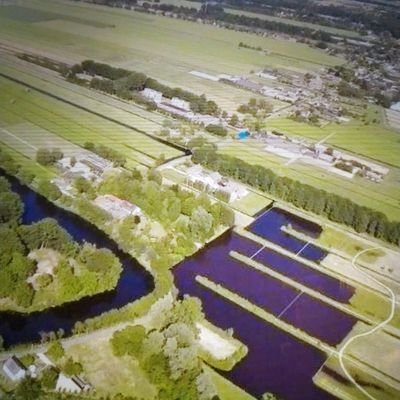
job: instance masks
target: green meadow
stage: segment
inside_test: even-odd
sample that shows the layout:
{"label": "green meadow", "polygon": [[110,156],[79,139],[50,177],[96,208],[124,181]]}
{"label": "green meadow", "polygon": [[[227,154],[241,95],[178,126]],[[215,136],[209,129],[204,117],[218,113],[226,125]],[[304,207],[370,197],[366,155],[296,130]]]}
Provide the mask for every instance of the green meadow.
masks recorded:
{"label": "green meadow", "polygon": [[236,141],[224,146],[220,148],[220,153],[231,155],[243,160],[248,163],[261,165],[272,170],[278,174],[283,175],[302,182],[348,198],[360,204],[384,212],[391,219],[396,220],[400,220],[400,187],[398,183],[400,179],[400,168],[391,168],[389,173],[381,183],[376,183],[360,177],[355,177],[351,180],[329,172],[321,168],[302,163],[298,161],[287,165],[287,159],[279,157],[271,153],[264,150],[264,146],[256,141],[248,138],[246,141]]}
{"label": "green meadow", "polygon": [[347,123],[339,124],[329,124],[322,128],[304,123],[298,122],[285,118],[270,119],[266,121],[266,128],[273,129],[295,136],[303,136],[318,141],[323,139],[329,135],[331,135],[326,143],[340,148],[380,162],[386,163],[393,166],[400,167],[400,131],[389,128],[379,121],[380,117],[378,110],[370,110],[368,114],[374,113],[377,116],[376,123],[370,122],[366,124],[358,120],[354,119]]}
{"label": "green meadow", "polygon": [[[205,93],[227,111],[234,111],[239,104],[247,102],[252,95],[248,92],[193,76],[189,72],[195,70],[216,74],[248,74],[252,71],[268,67],[288,69],[301,72],[318,70],[323,65],[331,66],[344,63],[344,59],[331,56],[320,50],[312,48],[304,44],[228,30],[205,24],[201,24],[125,10],[87,4],[45,0],[41,1],[33,0],[21,6],[3,6],[0,13],[0,37],[5,41],[12,42],[21,47],[70,62],[91,58],[126,68],[141,71],[169,85],[182,87],[199,94]],[[260,46],[271,53],[267,55],[237,47],[241,41],[255,47]],[[31,22],[21,20],[21,13],[31,15]]]}
{"label": "green meadow", "polygon": [[15,83],[4,78],[0,78],[0,122],[0,126],[9,133],[1,132],[0,139],[9,146],[34,159],[35,153],[31,147],[38,147],[43,143],[35,132],[41,132],[54,137],[53,141],[54,147],[60,144],[60,138],[78,146],[83,146],[87,141],[112,147],[126,156],[129,166],[134,167],[139,164],[150,166],[154,164],[154,160],[163,153],[167,158],[181,154],[180,152],[168,146],[158,142],[142,134],[116,124],[73,106],[48,97],[33,90],[28,90],[22,85]]}

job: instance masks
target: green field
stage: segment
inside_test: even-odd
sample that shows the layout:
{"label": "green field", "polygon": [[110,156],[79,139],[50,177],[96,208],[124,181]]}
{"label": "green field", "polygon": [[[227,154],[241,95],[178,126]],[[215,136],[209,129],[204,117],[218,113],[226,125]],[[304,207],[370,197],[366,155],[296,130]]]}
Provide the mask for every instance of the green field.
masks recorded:
{"label": "green field", "polygon": [[239,200],[237,200],[231,203],[232,208],[233,208],[248,215],[252,216],[259,212],[271,204],[273,201],[269,198],[261,194],[257,193],[251,190],[246,196]]}
{"label": "green field", "polygon": [[321,168],[299,162],[297,162],[287,165],[287,159],[282,158],[275,155],[264,150],[263,144],[251,139],[244,141],[237,141],[223,147],[219,150],[223,154],[227,154],[239,158],[251,164],[257,164],[273,170],[276,174],[287,176],[302,182],[348,198],[358,203],[386,213],[389,218],[396,220],[400,220],[400,187],[398,183],[400,180],[400,169],[393,167],[389,173],[382,182],[378,184],[360,177],[355,177],[351,180],[329,172]]}
{"label": "green field", "polygon": [[281,132],[296,136],[303,136],[318,141],[332,134],[327,143],[369,158],[396,166],[400,168],[400,132],[396,130],[385,127],[380,121],[381,116],[380,111],[374,108],[370,108],[367,115],[371,113],[375,115],[378,123],[370,123],[366,125],[359,121],[353,120],[348,123],[340,124],[330,124],[322,128],[304,123],[297,122],[286,118],[269,119],[266,124],[267,128],[275,129]]}
{"label": "green field", "polygon": [[[249,17],[256,18],[278,22],[290,25],[304,27],[312,29],[324,31],[330,33],[334,35],[338,35],[353,38],[357,38],[361,36],[358,32],[342,29],[311,23],[299,21],[292,19],[280,17],[273,16],[265,14],[251,12],[225,7],[224,12],[239,15],[244,15]],[[186,0],[163,0],[160,2],[167,4],[173,4],[173,5],[199,9],[201,7],[201,3],[193,2]]]}
{"label": "green field", "polygon": [[[344,374],[339,363],[337,356],[331,356],[325,364],[323,370],[319,370],[313,380],[316,385],[326,390],[341,399],[363,400],[367,397],[351,383],[347,379]],[[367,369],[359,364],[357,365],[350,361],[346,360],[345,364],[351,376],[355,377],[360,385],[374,398],[381,400],[392,400],[398,398],[399,391],[388,385],[386,383],[370,374],[371,369]],[[328,368],[331,372],[330,374],[325,368]]]}
{"label": "green field", "polygon": [[97,144],[102,144],[112,147],[127,156],[128,166],[133,167],[138,164],[153,165],[156,158],[163,154],[168,158],[180,154],[180,152],[168,146],[158,142],[142,134],[123,127],[73,106],[64,103],[32,90],[27,90],[24,86],[12,82],[0,77],[0,102],[3,106],[0,110],[0,126],[17,137],[2,132],[0,138],[4,141],[23,154],[34,157],[34,147],[40,145],[39,138],[23,129],[30,126],[32,131],[48,132],[78,146],[83,146],[85,142],[90,141]]}
{"label": "green field", "polygon": [[2,62],[0,66],[0,72],[34,87],[44,90],[54,95],[78,105],[107,116],[145,132],[151,134],[157,134],[161,128],[164,121],[169,118],[163,115],[147,111],[131,102],[129,103],[118,100],[112,97],[78,85],[69,83],[59,75],[32,64],[17,59],[4,54],[2,57]]}
{"label": "green field", "polygon": [[[36,52],[57,57],[62,60],[74,62],[84,59],[91,58],[123,67],[141,71],[172,86],[179,86],[193,91],[199,94],[205,93],[223,108],[232,111],[251,97],[251,93],[193,76],[188,72],[196,70],[217,74],[247,74],[251,71],[266,67],[283,68],[301,71],[314,71],[320,68],[321,64],[330,65],[342,64],[344,60],[303,44],[280,39],[266,38],[254,35],[222,29],[213,26],[140,13],[119,9],[91,5],[83,3],[72,3],[45,0],[41,1],[33,0],[26,6],[13,6],[14,11],[10,12],[9,7],[2,7],[0,14],[0,36],[4,41],[11,42]],[[252,51],[243,51],[237,46],[241,41],[255,47],[260,46],[272,53],[268,56]],[[21,12],[33,14],[37,22],[22,21],[17,17]],[[48,19],[49,13],[62,14],[62,18]],[[95,27],[94,24],[105,24],[112,27]],[[79,18],[81,22],[71,19]]]}

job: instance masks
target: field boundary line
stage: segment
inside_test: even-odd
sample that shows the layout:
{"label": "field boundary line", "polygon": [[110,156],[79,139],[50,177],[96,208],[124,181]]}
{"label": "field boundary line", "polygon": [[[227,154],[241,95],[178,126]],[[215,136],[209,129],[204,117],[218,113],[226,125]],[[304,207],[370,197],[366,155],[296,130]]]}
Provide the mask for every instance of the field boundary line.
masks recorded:
{"label": "field boundary line", "polygon": [[38,148],[28,142],[27,142],[19,137],[15,135],[7,130],[3,128],[0,128],[0,129],[8,135],[13,137],[22,143],[23,143],[28,146],[32,148],[33,150],[37,151],[38,149]]}
{"label": "field boundary line", "polygon": [[394,316],[395,312],[396,302],[396,298],[395,294],[392,290],[377,279],[372,276],[366,272],[357,267],[356,262],[357,258],[363,254],[369,251],[381,249],[384,247],[380,246],[377,246],[371,248],[365,249],[361,251],[354,256],[352,260],[352,266],[360,272],[374,281],[388,292],[391,298],[391,308],[389,316],[385,320],[381,322],[371,329],[365,332],[350,337],[348,341],[342,346],[338,353],[338,357],[340,365],[345,375],[349,381],[355,385],[358,390],[359,390],[367,397],[371,400],[378,400],[360,385],[359,385],[349,372],[344,364],[343,358],[345,350],[351,343],[360,338],[365,337],[372,334],[376,332],[390,323]]}

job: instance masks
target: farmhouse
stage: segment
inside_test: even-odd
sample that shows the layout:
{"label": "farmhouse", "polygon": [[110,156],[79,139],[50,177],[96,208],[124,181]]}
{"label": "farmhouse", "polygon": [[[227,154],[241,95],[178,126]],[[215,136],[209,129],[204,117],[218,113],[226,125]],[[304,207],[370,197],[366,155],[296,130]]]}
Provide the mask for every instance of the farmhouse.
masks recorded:
{"label": "farmhouse", "polygon": [[5,361],[3,365],[3,370],[4,372],[7,376],[9,378],[13,381],[18,381],[22,379],[26,376],[26,369],[24,365],[22,363],[16,356],[12,356]]}
{"label": "farmhouse", "polygon": [[122,219],[128,216],[133,215],[141,215],[141,209],[135,205],[127,201],[118,198],[118,197],[108,194],[102,195],[97,197],[94,201],[95,204],[104,210],[110,213],[114,218],[118,219]]}
{"label": "farmhouse", "polygon": [[177,97],[173,97],[171,100],[170,105],[176,108],[186,111],[190,111],[190,103]]}
{"label": "farmhouse", "polygon": [[161,103],[162,101],[163,94],[160,92],[149,88],[145,88],[141,93],[144,97],[156,103],[157,104]]}
{"label": "farmhouse", "polygon": [[206,171],[199,165],[195,165],[187,170],[187,178],[188,182],[194,185],[200,185],[205,190],[210,193],[219,192],[226,194],[228,202],[232,202],[241,198],[242,198],[248,194],[247,189],[243,186],[228,179],[224,177],[217,172],[210,173]]}
{"label": "farmhouse", "polygon": [[79,393],[82,391],[87,390],[91,387],[83,381],[78,377],[76,376],[68,377],[62,373],[60,373],[57,380],[56,386],[56,390],[59,391],[71,393]]}
{"label": "farmhouse", "polygon": [[57,166],[64,172],[67,177],[74,178],[81,176],[89,180],[98,178],[103,172],[112,166],[111,162],[93,153],[89,152],[84,152],[76,155],[74,164],[72,161],[72,157],[65,157],[57,162]]}

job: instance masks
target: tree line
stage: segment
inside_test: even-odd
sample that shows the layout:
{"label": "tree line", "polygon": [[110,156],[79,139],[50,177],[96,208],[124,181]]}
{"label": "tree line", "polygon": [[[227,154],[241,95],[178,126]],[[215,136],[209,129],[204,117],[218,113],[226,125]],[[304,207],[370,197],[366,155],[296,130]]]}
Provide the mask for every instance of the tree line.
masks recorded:
{"label": "tree line", "polygon": [[356,232],[365,233],[393,244],[400,245],[400,221],[389,221],[384,213],[357,204],[349,199],[303,183],[285,176],[281,176],[269,169],[259,165],[253,165],[232,156],[218,154],[211,146],[204,146],[194,149],[192,158],[195,163],[199,163],[212,170],[216,170],[222,174],[230,176],[252,186],[269,193],[302,209],[327,217],[331,221],[344,224],[353,228]]}
{"label": "tree line", "polygon": [[[244,10],[271,15],[277,15],[281,12],[289,12],[293,15],[294,19],[329,26],[340,28],[347,29],[352,25],[362,25],[365,30],[371,30],[378,34],[385,32],[389,32],[394,38],[400,38],[400,26],[398,23],[398,10],[388,2],[381,2],[374,0],[362,0],[365,2],[380,5],[380,8],[356,7],[343,7],[342,5],[328,4],[323,4],[320,2],[305,0],[301,1],[297,0],[224,0],[224,3],[237,9]],[[328,19],[326,16],[334,17]]]}
{"label": "tree line", "polygon": [[198,95],[180,88],[172,88],[157,81],[140,72],[114,67],[110,65],[96,62],[92,60],[84,60],[81,64],[77,64],[71,67],[66,75],[68,80],[79,81],[77,74],[85,73],[93,77],[90,83],[90,87],[112,94],[114,94],[121,98],[135,100],[135,93],[142,91],[146,88],[155,90],[163,93],[163,96],[170,99],[176,97],[189,102],[193,112],[203,114],[219,116],[221,111],[215,102],[207,99],[204,94]]}

